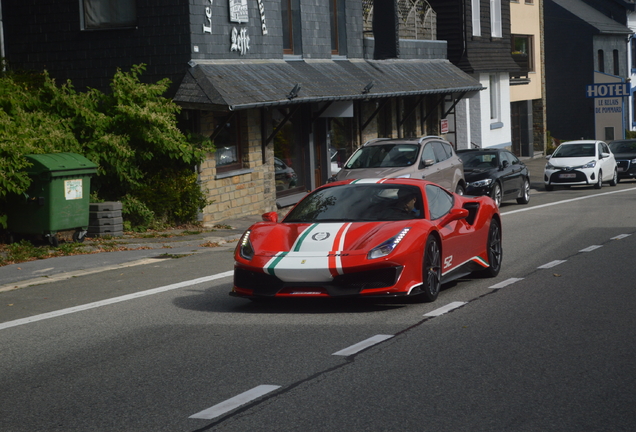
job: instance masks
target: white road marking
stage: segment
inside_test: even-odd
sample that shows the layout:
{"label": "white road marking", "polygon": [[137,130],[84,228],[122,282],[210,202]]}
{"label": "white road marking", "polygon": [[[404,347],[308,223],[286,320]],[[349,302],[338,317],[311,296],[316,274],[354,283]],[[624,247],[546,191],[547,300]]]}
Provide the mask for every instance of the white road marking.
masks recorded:
{"label": "white road marking", "polygon": [[222,415],[240,406],[248,403],[264,395],[280,388],[282,386],[274,385],[261,385],[240,394],[189,417],[193,419],[200,419],[209,420]]}
{"label": "white road marking", "polygon": [[523,278],[510,278],[506,280],[494,285],[490,286],[489,288],[493,289],[497,289],[502,288],[517,282],[523,280]]}
{"label": "white road marking", "polygon": [[578,251],[581,252],[590,252],[597,249],[602,247],[602,245],[593,245]]}
{"label": "white road marking", "polygon": [[538,269],[546,269],[554,267],[563,263],[567,261],[565,260],[555,260],[538,267]]}
{"label": "white road marking", "polygon": [[365,349],[369,347],[384,341],[393,337],[395,335],[377,335],[344,349],[332,354],[332,355],[347,356],[352,355]]}
{"label": "white road marking", "polygon": [[0,330],[52,318],[100,307],[116,303],[156,294],[189,286],[207,282],[223,278],[233,276],[233,270],[226,272],[182,282],[148,290],[134,293],[122,296],[60,310],[7,322],[0,324]]}
{"label": "white road marking", "polygon": [[619,240],[630,236],[632,234],[621,234],[612,238],[610,239],[613,240]]}
{"label": "white road marking", "polygon": [[631,191],[636,191],[636,188],[629,188],[631,189],[626,189],[609,192],[602,193],[581,197],[550,203],[545,204],[511,211],[507,212],[501,213],[502,216],[509,215],[522,212],[530,211],[551,206],[559,205],[581,200],[599,197],[613,194],[626,192]]}
{"label": "white road marking", "polygon": [[430,312],[424,315],[425,316],[439,316],[448,312],[452,310],[460,307],[466,304],[466,302],[452,302],[445,306]]}

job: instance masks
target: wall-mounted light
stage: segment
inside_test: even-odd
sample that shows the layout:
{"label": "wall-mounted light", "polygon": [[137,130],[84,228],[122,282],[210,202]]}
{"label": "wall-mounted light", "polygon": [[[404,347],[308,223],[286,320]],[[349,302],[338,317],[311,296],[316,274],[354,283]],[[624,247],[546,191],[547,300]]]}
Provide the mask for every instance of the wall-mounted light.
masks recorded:
{"label": "wall-mounted light", "polygon": [[362,93],[362,94],[366,94],[374,87],[374,83],[375,82],[371,81],[363,88]]}
{"label": "wall-mounted light", "polygon": [[301,88],[301,84],[299,83],[297,83],[287,96],[288,99],[290,100],[298,96],[298,92],[299,92]]}

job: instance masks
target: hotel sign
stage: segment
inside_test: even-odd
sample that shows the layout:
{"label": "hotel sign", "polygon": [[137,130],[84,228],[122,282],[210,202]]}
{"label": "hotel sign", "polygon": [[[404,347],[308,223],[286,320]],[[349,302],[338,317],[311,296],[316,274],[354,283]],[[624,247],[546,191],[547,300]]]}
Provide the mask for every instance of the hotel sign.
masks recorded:
{"label": "hotel sign", "polygon": [[592,84],[586,86],[586,96],[589,98],[597,98],[620,97],[626,97],[630,95],[631,90],[630,83],[607,83],[605,84]]}

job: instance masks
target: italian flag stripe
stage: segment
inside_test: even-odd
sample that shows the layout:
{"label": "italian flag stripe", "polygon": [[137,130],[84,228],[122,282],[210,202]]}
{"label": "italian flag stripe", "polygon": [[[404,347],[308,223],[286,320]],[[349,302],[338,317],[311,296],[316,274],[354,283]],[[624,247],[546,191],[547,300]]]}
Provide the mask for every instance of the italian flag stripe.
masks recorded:
{"label": "italian flag stripe", "polygon": [[346,223],[339,229],[335,237],[333,244],[333,248],[336,255],[334,256],[329,256],[329,269],[332,276],[343,274],[342,270],[342,266],[341,257],[339,253],[344,250],[344,245],[346,234],[352,223]]}
{"label": "italian flag stripe", "polygon": [[277,264],[289,253],[287,252],[279,252],[276,256],[276,257],[269,261],[265,269],[268,274],[275,276],[275,273],[274,269]]}
{"label": "italian flag stripe", "polygon": [[292,248],[292,251],[296,252],[300,251],[300,249],[302,245],[302,243],[309,234],[314,228],[318,226],[318,224],[314,223],[305,230],[297,239],[295,243]]}

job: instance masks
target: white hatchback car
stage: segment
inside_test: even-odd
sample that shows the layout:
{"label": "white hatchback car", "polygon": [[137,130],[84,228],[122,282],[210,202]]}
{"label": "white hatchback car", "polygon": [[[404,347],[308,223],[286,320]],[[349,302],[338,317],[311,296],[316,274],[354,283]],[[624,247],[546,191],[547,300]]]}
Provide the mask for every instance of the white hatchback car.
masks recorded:
{"label": "white hatchback car", "polygon": [[544,179],[546,191],[552,191],[555,186],[592,185],[597,189],[601,188],[604,181],[615,187],[618,182],[617,165],[613,154],[605,142],[596,140],[580,140],[564,142],[551,155],[546,157],[548,161],[545,166]]}

